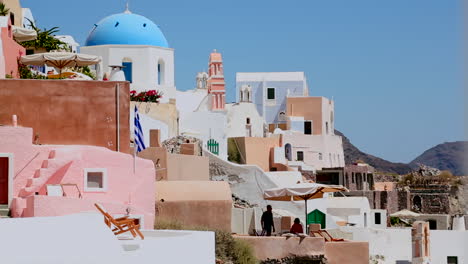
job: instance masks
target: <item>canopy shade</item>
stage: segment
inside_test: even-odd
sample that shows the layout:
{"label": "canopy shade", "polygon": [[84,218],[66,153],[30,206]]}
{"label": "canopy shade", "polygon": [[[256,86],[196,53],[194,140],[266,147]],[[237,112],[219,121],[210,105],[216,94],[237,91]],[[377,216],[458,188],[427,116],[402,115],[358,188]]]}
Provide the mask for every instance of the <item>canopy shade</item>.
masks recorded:
{"label": "canopy shade", "polygon": [[13,35],[16,41],[21,42],[29,41],[31,40],[35,40],[37,37],[37,32],[35,31],[36,30],[19,27],[14,26],[13,29]]}
{"label": "canopy shade", "polygon": [[406,209],[399,211],[389,215],[392,217],[411,218],[420,216],[420,214],[414,212]]}
{"label": "canopy shade", "polygon": [[329,192],[334,192],[347,191],[349,190],[341,185],[329,185],[313,183],[302,183],[286,187],[269,189],[264,191],[264,200],[289,201],[298,201],[318,198],[322,198],[324,193]]}
{"label": "canopy shade", "polygon": [[[264,200],[287,201],[305,201],[305,222],[307,225],[307,201],[310,199],[322,198],[324,193],[331,192],[350,191],[342,185],[329,185],[313,183],[299,183],[288,187],[278,188],[269,189],[264,191]],[[308,233],[308,227],[306,224],[306,233]]]}
{"label": "canopy shade", "polygon": [[88,66],[97,64],[101,62],[101,57],[93,55],[82,54],[78,53],[64,52],[51,52],[47,53],[42,53],[30,55],[22,56],[20,60],[21,64],[39,66],[46,65],[51,67],[55,67],[59,69],[62,69],[66,67],[83,66]]}

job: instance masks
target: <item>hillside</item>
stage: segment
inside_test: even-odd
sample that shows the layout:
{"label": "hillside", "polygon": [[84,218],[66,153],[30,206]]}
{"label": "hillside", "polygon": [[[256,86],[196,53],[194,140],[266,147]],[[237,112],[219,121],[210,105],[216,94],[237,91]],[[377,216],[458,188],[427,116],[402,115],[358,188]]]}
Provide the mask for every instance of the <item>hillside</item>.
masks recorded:
{"label": "hillside", "polygon": [[394,163],[372,155],[363,152],[351,143],[349,139],[340,132],[335,129],[335,134],[343,137],[343,146],[345,158],[345,163],[348,164],[355,162],[357,160],[361,160],[369,164],[374,167],[377,171],[388,172],[400,174],[404,174],[410,172],[412,168],[408,164],[400,163]]}
{"label": "hillside", "polygon": [[447,142],[436,146],[427,150],[408,164],[413,168],[416,168],[419,163],[427,165],[442,170],[447,170],[451,171],[455,175],[461,176],[464,175],[468,175],[467,167],[465,169],[463,165],[464,163],[463,158],[466,158],[465,154],[465,150],[468,150],[468,141],[458,141],[454,142]]}
{"label": "hillside", "polygon": [[349,139],[336,129],[334,133],[343,137],[343,145],[346,165],[352,163],[357,160],[361,160],[371,165],[379,171],[403,174],[407,173],[414,169],[418,168],[418,164],[422,164],[442,170],[449,170],[455,175],[459,176],[464,175],[468,176],[468,168],[463,166],[464,163],[463,158],[468,164],[468,156],[464,155],[468,149],[468,142],[466,141],[449,142],[441,144],[427,150],[408,164],[402,163],[394,163],[372,155],[363,152],[351,143]]}

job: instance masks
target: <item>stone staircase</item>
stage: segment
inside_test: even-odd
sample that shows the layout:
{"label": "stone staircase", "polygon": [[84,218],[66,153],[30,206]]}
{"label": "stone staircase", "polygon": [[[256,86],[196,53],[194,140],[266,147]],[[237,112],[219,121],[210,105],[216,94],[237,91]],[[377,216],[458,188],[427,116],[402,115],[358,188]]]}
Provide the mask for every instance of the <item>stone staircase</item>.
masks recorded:
{"label": "stone staircase", "polygon": [[8,204],[1,204],[0,207],[0,218],[9,218],[10,214],[10,210],[8,206]]}
{"label": "stone staircase", "polygon": [[51,150],[49,153],[48,159],[42,162],[41,168],[37,169],[34,174],[32,178],[27,179],[26,186],[21,189],[19,193],[19,197],[26,197],[33,194],[39,190],[41,186],[43,186],[56,170],[58,168],[55,166],[50,166],[53,162],[55,158],[56,154],[56,150]]}

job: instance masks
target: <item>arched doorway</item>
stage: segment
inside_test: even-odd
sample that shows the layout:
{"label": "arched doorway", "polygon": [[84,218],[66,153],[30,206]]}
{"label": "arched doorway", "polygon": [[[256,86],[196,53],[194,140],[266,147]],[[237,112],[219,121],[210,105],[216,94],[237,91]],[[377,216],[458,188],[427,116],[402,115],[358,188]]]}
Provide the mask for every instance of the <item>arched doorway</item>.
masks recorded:
{"label": "arched doorway", "polygon": [[285,156],[288,161],[291,161],[292,159],[292,153],[291,144],[287,143],[285,146]]}
{"label": "arched doorway", "polygon": [[413,204],[412,209],[415,211],[420,212],[422,209],[422,200],[420,196],[415,196],[413,199]]}
{"label": "arched doorway", "polygon": [[315,211],[310,212],[307,216],[307,226],[310,224],[319,224],[321,225],[321,229],[325,229],[326,227],[326,216],[324,213],[317,209],[313,210]]}

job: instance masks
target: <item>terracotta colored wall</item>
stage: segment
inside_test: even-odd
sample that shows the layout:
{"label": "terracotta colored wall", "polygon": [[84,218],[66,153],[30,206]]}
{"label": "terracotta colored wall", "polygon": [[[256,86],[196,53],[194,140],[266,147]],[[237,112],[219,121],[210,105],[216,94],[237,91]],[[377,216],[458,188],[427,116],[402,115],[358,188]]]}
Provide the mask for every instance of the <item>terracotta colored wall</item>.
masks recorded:
{"label": "terracotta colored wall", "polygon": [[209,181],[209,161],[208,157],[196,156],[191,155],[175,154],[168,153],[167,158],[167,180],[172,181],[179,181],[183,180],[194,181]]}
{"label": "terracotta colored wall", "polygon": [[159,158],[159,167],[157,167],[156,176],[157,180],[182,181],[182,180],[191,181],[209,181],[209,161],[208,157],[189,155],[176,154],[168,153],[164,147],[150,147],[139,153],[138,156],[143,158],[152,160],[156,167],[156,163]]}
{"label": "terracotta colored wall", "polygon": [[286,116],[291,116],[304,117],[304,120],[313,120],[313,134],[318,135],[322,134],[322,97],[287,97]]}
{"label": "terracotta colored wall", "polygon": [[[33,127],[34,135],[39,134],[39,140],[41,144],[88,145],[102,146],[117,151],[117,129],[116,86],[118,82],[43,80],[0,80],[0,124],[11,124],[11,116],[15,113],[18,117],[18,125],[25,127]],[[120,151],[129,153],[129,142],[130,138],[129,125],[129,85],[125,82],[120,82]]]}
{"label": "terracotta colored wall", "polygon": [[325,256],[327,259],[329,264],[340,264],[344,263],[351,264],[369,264],[369,242],[329,242],[325,244]]}
{"label": "terracotta colored wall", "polygon": [[[325,242],[323,238],[309,237],[304,238],[294,237],[287,238],[285,237],[266,237],[244,236],[234,236],[235,238],[243,240],[248,243],[253,247],[256,256],[259,260],[274,259],[281,259],[292,255],[303,256],[308,256],[321,255],[325,254]],[[352,263],[344,261],[343,263]]]}
{"label": "terracotta colored wall", "polygon": [[[13,39],[9,34],[9,30],[5,27],[6,28],[1,28],[3,52],[5,60],[5,74],[11,75],[15,78],[19,78],[18,69],[18,58],[25,54],[25,48],[20,45],[15,41]],[[0,84],[0,89],[2,88]]]}
{"label": "terracotta colored wall", "polygon": [[[137,154],[140,157],[146,159],[152,160],[155,166],[156,170],[156,179],[157,181],[162,180],[167,180],[167,174],[168,170],[167,163],[167,155],[169,154],[164,147],[150,147]],[[158,165],[156,165],[157,160],[159,159]]]}
{"label": "terracotta colored wall", "polygon": [[189,226],[200,226],[228,231],[231,232],[231,210],[232,206],[231,193],[228,182],[200,181],[160,181],[156,183],[156,220],[175,221],[182,223]]}
{"label": "terracotta colored wall", "polygon": [[252,138],[254,137],[247,138],[243,137],[233,138],[236,142],[240,152],[241,152],[241,160],[245,160],[245,164],[256,165],[263,169],[262,170],[266,171],[270,171],[270,166],[272,159],[270,156],[272,148],[280,146],[280,139],[279,135],[274,137],[266,138]]}

